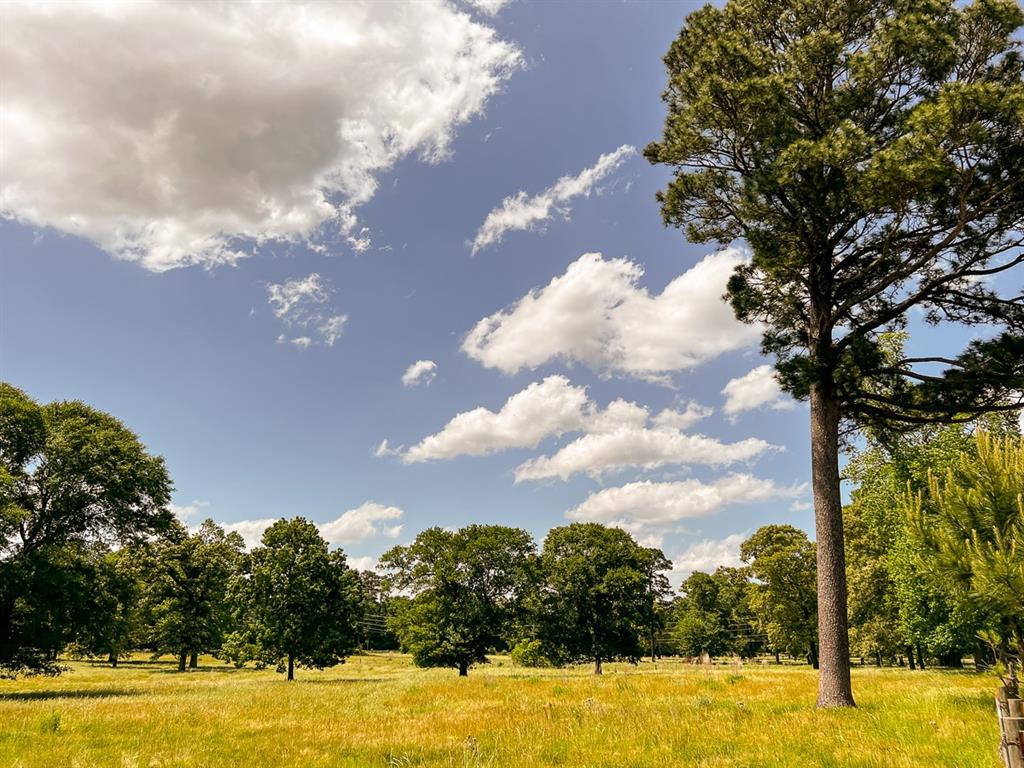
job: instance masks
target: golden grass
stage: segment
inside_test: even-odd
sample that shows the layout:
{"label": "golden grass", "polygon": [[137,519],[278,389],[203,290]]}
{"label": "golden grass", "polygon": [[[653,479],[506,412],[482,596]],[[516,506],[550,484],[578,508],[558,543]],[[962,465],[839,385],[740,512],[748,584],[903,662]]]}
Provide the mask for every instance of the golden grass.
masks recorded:
{"label": "golden grass", "polygon": [[563,766],[615,768],[669,766],[793,768],[819,766],[999,768],[992,679],[967,673],[857,669],[853,677],[860,708],[849,711],[815,711],[815,674],[801,667],[721,666],[708,669],[670,662],[606,666],[606,675],[597,679],[586,669],[532,671],[513,667],[503,658],[460,679],[454,670],[419,670],[400,654],[369,654],[327,671],[298,670],[293,684],[271,670],[237,670],[206,658],[200,670],[178,675],[171,664],[139,661],[113,669],[78,662],[61,678],[0,681],[0,767],[45,768],[250,766],[254,768],[404,766],[498,767]]}

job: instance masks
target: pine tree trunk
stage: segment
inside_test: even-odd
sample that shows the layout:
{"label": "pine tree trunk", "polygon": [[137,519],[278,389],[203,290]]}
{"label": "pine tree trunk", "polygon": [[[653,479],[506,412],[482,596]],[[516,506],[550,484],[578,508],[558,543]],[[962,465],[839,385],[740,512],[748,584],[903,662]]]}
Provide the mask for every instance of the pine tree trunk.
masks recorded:
{"label": "pine tree trunk", "polygon": [[603,675],[602,659],[599,657],[595,657],[594,675]]}
{"label": "pine tree trunk", "polygon": [[178,672],[186,672],[187,653],[184,649],[179,653],[178,662]]}
{"label": "pine tree trunk", "polygon": [[198,668],[198,654],[196,651],[192,651],[190,656],[189,665],[190,669],[194,669]]}
{"label": "pine tree trunk", "polygon": [[462,659],[459,663],[459,676],[462,677],[468,676],[468,662]]}
{"label": "pine tree trunk", "polygon": [[288,655],[287,680],[294,680],[294,656],[291,654]]}
{"label": "pine tree trunk", "polygon": [[815,508],[817,557],[817,581],[820,667],[817,706],[822,707],[855,707],[851,686],[847,613],[847,594],[838,447],[840,412],[838,400],[817,384],[812,387],[810,400],[812,481]]}

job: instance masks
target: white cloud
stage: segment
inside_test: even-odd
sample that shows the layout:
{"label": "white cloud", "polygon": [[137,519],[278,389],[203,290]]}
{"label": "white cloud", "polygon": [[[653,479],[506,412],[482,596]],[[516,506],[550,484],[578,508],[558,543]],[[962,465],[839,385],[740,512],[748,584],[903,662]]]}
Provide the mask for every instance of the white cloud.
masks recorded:
{"label": "white cloud", "polygon": [[383,439],[374,452],[374,456],[379,458],[393,456],[402,456],[405,446],[391,447],[387,439]]}
{"label": "white cloud", "polygon": [[806,493],[806,485],[781,486],[772,480],[756,478],[748,474],[730,474],[707,484],[695,479],[670,482],[639,481],[593,493],[579,505],[568,511],[566,515],[570,520],[598,522],[622,527],[633,532],[670,529],[682,520],[713,515],[725,506],[761,502],[773,499],[800,497]]}
{"label": "white cloud", "polygon": [[734,443],[724,443],[710,436],[684,434],[678,425],[690,424],[706,411],[692,404],[684,412],[665,410],[653,418],[654,426],[648,427],[649,411],[635,404],[617,400],[588,421],[585,434],[570,442],[552,455],[538,457],[524,462],[515,471],[515,482],[556,478],[566,480],[581,472],[596,478],[605,473],[630,468],[649,470],[671,464],[722,466],[752,459],[774,447],[762,440],[750,438]]}
{"label": "white cloud", "polygon": [[652,417],[648,408],[618,398],[602,409],[587,396],[585,387],[573,386],[564,376],[551,376],[511,396],[498,412],[481,407],[455,415],[441,431],[427,437],[403,453],[402,448],[392,448],[385,439],[374,452],[378,456],[402,455],[404,463],[483,455],[513,448],[534,448],[545,438],[576,432],[585,433],[550,456],[535,457],[523,463],[515,470],[515,482],[556,478],[566,480],[579,472],[594,476],[631,467],[651,469],[670,464],[699,464],[720,466],[749,460],[774,447],[760,439],[748,439],[728,444],[703,435],[686,435],[680,430],[709,415],[711,410],[690,402],[684,410],[666,409]]}
{"label": "white cloud", "polygon": [[422,384],[429,385],[436,376],[437,363],[430,360],[419,360],[410,365],[404,373],[401,379],[403,386],[408,387],[416,386]]}
{"label": "white cloud", "polygon": [[[290,327],[299,327],[315,331],[324,345],[332,347],[343,333],[348,320],[347,314],[329,314],[326,306],[334,292],[330,282],[315,272],[306,277],[287,280],[279,284],[271,283],[267,285],[268,302],[275,316]],[[282,333],[277,339],[278,343],[290,343],[304,349],[310,347],[315,341],[308,335],[291,338]]]}
{"label": "white cloud", "polygon": [[201,511],[210,505],[208,501],[194,500],[187,504],[168,503],[168,508],[177,519],[184,523],[194,521],[203,512]]}
{"label": "white cloud", "polygon": [[377,567],[379,559],[378,557],[370,556],[353,557],[349,556],[346,561],[349,567],[359,571],[375,571]]}
{"label": "white cloud", "polygon": [[[381,505],[375,502],[367,501],[358,507],[347,511],[334,520],[324,523],[315,523],[323,536],[331,545],[352,545],[380,536],[393,539],[400,535],[403,528],[401,524],[387,524],[401,520],[404,513],[399,507]],[[260,545],[262,536],[265,530],[281,518],[263,518],[265,519],[244,520],[221,524],[226,532],[236,532],[241,535],[248,549]]]}
{"label": "white cloud", "polygon": [[702,435],[688,435],[675,430],[630,427],[610,433],[588,434],[578,438],[550,456],[542,456],[523,463],[515,471],[515,482],[555,478],[566,480],[578,473],[584,473],[592,477],[628,468],[638,468],[649,470],[668,465],[695,465],[722,466],[750,460],[771,449],[771,445],[760,439],[750,438],[734,443],[727,443]]}
{"label": "white cloud", "polygon": [[727,397],[723,412],[733,419],[742,412],[764,407],[779,410],[792,409],[796,403],[783,392],[777,380],[772,366],[767,364],[756,367],[743,376],[730,380],[721,392]]}
{"label": "white cloud", "polygon": [[586,420],[589,403],[584,387],[573,386],[564,376],[550,376],[511,396],[498,412],[482,407],[458,414],[449,421],[440,432],[429,436],[407,450],[402,458],[405,463],[414,463],[466,455],[480,456],[511,448],[531,448],[547,437],[581,429]]}
{"label": "white cloud", "polygon": [[546,221],[558,214],[567,219],[571,211],[568,201],[580,196],[589,196],[597,184],[637,152],[631,145],[623,145],[610,153],[602,154],[594,165],[585,169],[575,176],[564,176],[538,195],[528,196],[524,190],[504,199],[501,204],[490,212],[474,238],[471,249],[474,254],[483,248],[499,242],[507,231],[533,229],[538,223]]}
{"label": "white cloud", "polygon": [[347,511],[333,521],[317,525],[322,534],[332,545],[350,545],[359,543],[378,536],[393,538],[399,536],[403,528],[401,524],[387,524],[402,519],[404,511],[396,506],[386,506],[375,502],[367,501],[358,507]]}
{"label": "white cloud", "polygon": [[261,539],[264,531],[281,518],[264,518],[266,519],[244,520],[228,523],[219,523],[226,532],[236,532],[241,535],[245,543],[247,549],[251,549],[261,544]]}
{"label": "white cloud", "polygon": [[[522,60],[515,46],[498,38],[492,28],[443,0],[326,3],[88,2],[7,4],[0,11],[6,44],[0,50],[0,69],[4,74],[0,206],[3,216],[88,238],[112,254],[160,271],[191,264],[211,265],[236,261],[264,242],[294,242],[339,233],[358,251],[370,243],[353,210],[375,194],[378,174],[410,154],[435,163],[447,156],[457,127],[476,117]],[[497,11],[497,0],[478,0],[483,9]]]}
{"label": "white cloud", "polygon": [[469,5],[483,12],[493,16],[498,14],[503,7],[511,2],[511,0],[463,0]]}
{"label": "white cloud", "polygon": [[341,337],[348,320],[348,316],[344,314],[336,314],[324,318],[317,328],[321,335],[325,344],[330,347]]}
{"label": "white cloud", "polygon": [[669,283],[661,294],[653,296],[637,284],[644,271],[640,265],[627,259],[605,259],[598,253],[585,254],[543,288],[531,291],[515,304],[478,322],[463,341],[462,350],[485,366],[509,373],[535,368],[555,359],[582,362],[601,374],[619,372],[639,378],[660,380],[671,372],[693,367],[725,352],[749,346],[760,338],[760,328],[739,323],[722,297],[729,277],[746,256],[737,249],[726,249],[710,255]]}
{"label": "white cloud", "polygon": [[740,555],[740,547],[750,534],[745,532],[728,535],[722,539],[706,539],[692,544],[684,550],[671,558],[673,565],[669,575],[670,581],[676,585],[695,571],[712,572],[720,566],[738,567],[743,564]]}
{"label": "white cloud", "polygon": [[290,324],[306,322],[312,314],[316,313],[318,307],[328,300],[332,292],[328,282],[315,272],[304,278],[289,279],[280,284],[271,283],[267,285],[268,301],[275,316]]}

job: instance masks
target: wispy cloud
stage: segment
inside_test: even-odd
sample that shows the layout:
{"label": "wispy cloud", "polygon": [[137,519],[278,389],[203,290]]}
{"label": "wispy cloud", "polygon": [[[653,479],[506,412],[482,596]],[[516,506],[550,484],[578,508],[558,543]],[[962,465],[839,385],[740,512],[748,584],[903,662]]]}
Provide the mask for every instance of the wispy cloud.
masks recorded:
{"label": "wispy cloud", "polygon": [[303,329],[307,332],[293,337],[283,334],[278,336],[277,343],[288,343],[303,349],[310,348],[314,343],[311,333],[316,335],[325,346],[332,347],[341,336],[348,321],[347,315],[334,312],[327,306],[334,291],[329,282],[317,273],[312,273],[306,277],[287,280],[279,284],[271,283],[267,285],[268,302],[275,316],[290,327]]}
{"label": "wispy cloud", "polygon": [[557,215],[567,218],[571,212],[570,200],[582,196],[589,196],[599,183],[637,152],[631,145],[624,145],[611,152],[600,156],[596,163],[574,176],[564,176],[542,192],[531,197],[524,190],[504,199],[501,204],[490,212],[474,238],[471,249],[474,254],[484,248],[498,243],[508,231],[531,229]]}

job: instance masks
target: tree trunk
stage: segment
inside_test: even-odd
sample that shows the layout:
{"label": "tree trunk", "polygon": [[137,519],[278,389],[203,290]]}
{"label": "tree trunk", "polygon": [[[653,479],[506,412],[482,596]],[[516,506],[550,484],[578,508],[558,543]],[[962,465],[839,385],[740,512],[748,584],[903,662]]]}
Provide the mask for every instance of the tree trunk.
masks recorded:
{"label": "tree trunk", "polygon": [[198,668],[198,654],[196,651],[192,651],[190,656],[189,665],[190,669],[194,669]]}
{"label": "tree trunk", "polygon": [[820,383],[812,387],[810,400],[812,481],[815,509],[817,560],[817,583],[820,667],[817,706],[822,707],[855,707],[851,684],[847,616],[847,593],[842,510],[840,487],[838,440],[840,416],[839,402],[832,394],[824,392]]}
{"label": "tree trunk", "polygon": [[812,642],[809,647],[808,660],[813,669],[819,669],[820,663],[817,646]]}
{"label": "tree trunk", "polygon": [[775,664],[777,665],[781,665],[780,651],[776,651],[774,655],[775,657]]}
{"label": "tree trunk", "polygon": [[116,653],[108,653],[108,661],[113,668],[116,668],[118,665],[118,657]]}
{"label": "tree trunk", "polygon": [[909,666],[911,670],[916,670],[914,651],[913,647],[908,645],[906,649],[908,658]]}
{"label": "tree trunk", "polygon": [[602,660],[600,657],[595,657],[594,675],[603,675]]}
{"label": "tree trunk", "polygon": [[916,642],[917,663],[920,670],[925,670],[925,665],[921,648],[920,640]]}
{"label": "tree trunk", "polygon": [[186,672],[187,653],[184,649],[179,653],[178,662],[178,672]]}
{"label": "tree trunk", "polygon": [[460,660],[459,665],[459,676],[462,677],[468,676],[468,662],[464,660]]}
{"label": "tree trunk", "polygon": [[294,680],[294,656],[291,654],[288,655],[287,680]]}
{"label": "tree trunk", "polygon": [[882,656],[881,651],[876,651],[875,658],[876,656],[876,666],[880,668],[883,666]]}

